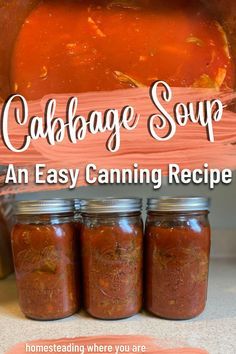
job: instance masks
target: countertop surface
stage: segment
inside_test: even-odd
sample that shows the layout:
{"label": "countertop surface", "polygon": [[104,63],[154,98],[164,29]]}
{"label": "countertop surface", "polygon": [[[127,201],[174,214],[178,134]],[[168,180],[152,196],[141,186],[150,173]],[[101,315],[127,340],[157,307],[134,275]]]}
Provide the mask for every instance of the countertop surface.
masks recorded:
{"label": "countertop surface", "polygon": [[31,340],[38,339],[59,338],[97,335],[138,334],[152,336],[162,340],[170,340],[176,343],[194,347],[204,348],[211,354],[236,354],[236,259],[215,259],[211,261],[208,298],[206,309],[202,315],[192,320],[184,321],[169,321],[156,318],[150,314],[142,313],[135,316],[129,319],[116,321],[103,321],[94,319],[82,312],[71,317],[63,320],[48,322],[43,322],[33,321],[25,318],[21,312],[17,300],[17,295],[14,276],[0,282],[0,354],[4,354],[10,347],[19,342],[27,342]]}

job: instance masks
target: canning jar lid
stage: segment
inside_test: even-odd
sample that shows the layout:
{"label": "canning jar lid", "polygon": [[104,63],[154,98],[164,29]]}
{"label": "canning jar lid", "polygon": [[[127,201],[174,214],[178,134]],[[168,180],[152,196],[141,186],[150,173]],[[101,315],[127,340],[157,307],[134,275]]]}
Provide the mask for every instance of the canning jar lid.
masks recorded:
{"label": "canning jar lid", "polygon": [[63,199],[52,199],[48,200],[33,200],[19,201],[15,203],[15,207],[14,210],[16,215],[20,215],[51,214],[72,213],[74,210],[74,204],[73,200]]}
{"label": "canning jar lid", "polygon": [[147,202],[147,210],[150,211],[164,211],[168,212],[169,211],[200,211],[209,210],[210,201],[208,198],[204,197],[161,197],[159,198],[149,198]]}
{"label": "canning jar lid", "polygon": [[134,212],[141,211],[142,207],[142,199],[138,198],[107,198],[103,199],[84,199],[80,201],[81,203],[81,209],[80,209],[82,213],[115,213],[130,212]]}

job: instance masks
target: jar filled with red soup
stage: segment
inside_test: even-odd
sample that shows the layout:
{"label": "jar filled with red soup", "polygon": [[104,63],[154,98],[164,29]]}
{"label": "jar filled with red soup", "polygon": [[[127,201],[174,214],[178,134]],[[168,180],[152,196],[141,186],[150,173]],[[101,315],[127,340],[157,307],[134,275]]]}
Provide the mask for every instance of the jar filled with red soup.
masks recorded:
{"label": "jar filled with red soup", "polygon": [[141,199],[132,198],[128,199],[117,199],[110,198],[103,200],[81,200],[81,207],[83,222],[81,235],[84,301],[85,308],[89,314],[96,318],[105,319],[119,319],[129,317],[139,312],[142,306],[142,274],[143,252],[143,225],[141,217],[141,209],[142,203]]}
{"label": "jar filled with red soup", "polygon": [[207,198],[194,197],[172,198],[164,197],[159,199],[149,199],[147,209],[148,214],[146,223],[145,242],[145,301],[146,309],[157,316],[169,319],[187,319],[192,318],[198,315],[204,310],[207,296],[208,271],[209,263],[210,241],[210,227],[208,219],[208,214],[209,202]]}
{"label": "jar filled with red soup", "polygon": [[56,199],[54,200],[32,201],[23,201],[16,203],[15,213],[16,215],[16,223],[12,232],[12,245],[17,285],[21,310],[29,318],[40,320],[51,320],[63,318],[71,315],[77,311],[79,306],[77,279],[77,275],[78,269],[76,255],[76,231],[74,223],[74,201]]}

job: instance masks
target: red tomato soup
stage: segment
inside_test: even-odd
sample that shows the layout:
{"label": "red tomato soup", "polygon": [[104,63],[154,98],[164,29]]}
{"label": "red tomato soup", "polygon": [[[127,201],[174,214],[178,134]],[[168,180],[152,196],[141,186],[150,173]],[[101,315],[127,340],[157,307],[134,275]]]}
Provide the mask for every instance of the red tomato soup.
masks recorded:
{"label": "red tomato soup", "polygon": [[140,214],[141,200],[137,199],[109,199],[104,201],[98,200],[82,201],[81,210],[82,208],[83,222],[81,237],[83,280],[83,296],[85,309],[94,317],[102,319],[118,319],[128,317],[133,315],[140,311],[142,306],[142,273],[143,251],[143,226]]}
{"label": "red tomato soup", "polygon": [[0,279],[4,278],[8,275],[13,271],[12,259],[11,254],[10,231],[10,229],[8,223],[4,214],[3,211],[2,205],[0,205]]}
{"label": "red tomato soup", "polygon": [[227,88],[233,86],[233,67],[228,42],[223,29],[219,23],[202,9],[183,1],[173,4],[167,5],[165,1],[135,1],[131,0],[121,1],[114,0],[106,1],[78,1],[64,0],[50,1],[42,0],[25,21],[19,33],[13,54],[11,69],[11,78],[12,90],[22,94],[29,99],[35,99],[50,93],[72,93],[92,91],[111,90],[132,87],[150,86],[152,82],[159,79],[167,81],[170,86]]}
{"label": "red tomato soup", "polygon": [[199,315],[204,309],[206,304],[209,260],[210,242],[210,229],[207,216],[208,212],[207,200],[203,198],[167,198],[163,199],[149,199],[148,214],[146,225],[145,240],[146,253],[145,256],[145,303],[147,310],[160,317],[171,319],[188,319]]}
{"label": "red tomato soup", "polygon": [[50,320],[63,318],[73,314],[77,311],[79,306],[78,288],[78,274],[76,254],[76,232],[73,220],[73,202],[62,200],[56,200],[52,201],[33,201],[19,202],[16,208],[17,218],[17,222],[12,231],[12,244],[20,306],[24,314],[30,318],[40,320]]}

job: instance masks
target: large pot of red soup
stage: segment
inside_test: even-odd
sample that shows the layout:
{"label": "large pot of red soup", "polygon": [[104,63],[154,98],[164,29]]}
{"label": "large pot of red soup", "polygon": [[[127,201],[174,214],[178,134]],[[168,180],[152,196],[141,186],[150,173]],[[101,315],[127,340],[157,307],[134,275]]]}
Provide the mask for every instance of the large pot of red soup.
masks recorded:
{"label": "large pot of red soup", "polygon": [[234,67],[236,52],[236,22],[235,17],[236,5],[233,0],[192,1],[176,0],[167,5],[165,0],[56,0],[10,0],[0,2],[0,96],[3,100],[11,93],[20,93],[30,100],[38,99],[47,94],[113,90],[134,87],[150,86],[152,82],[159,79],[164,80],[172,86],[214,88],[218,90],[234,87]]}

